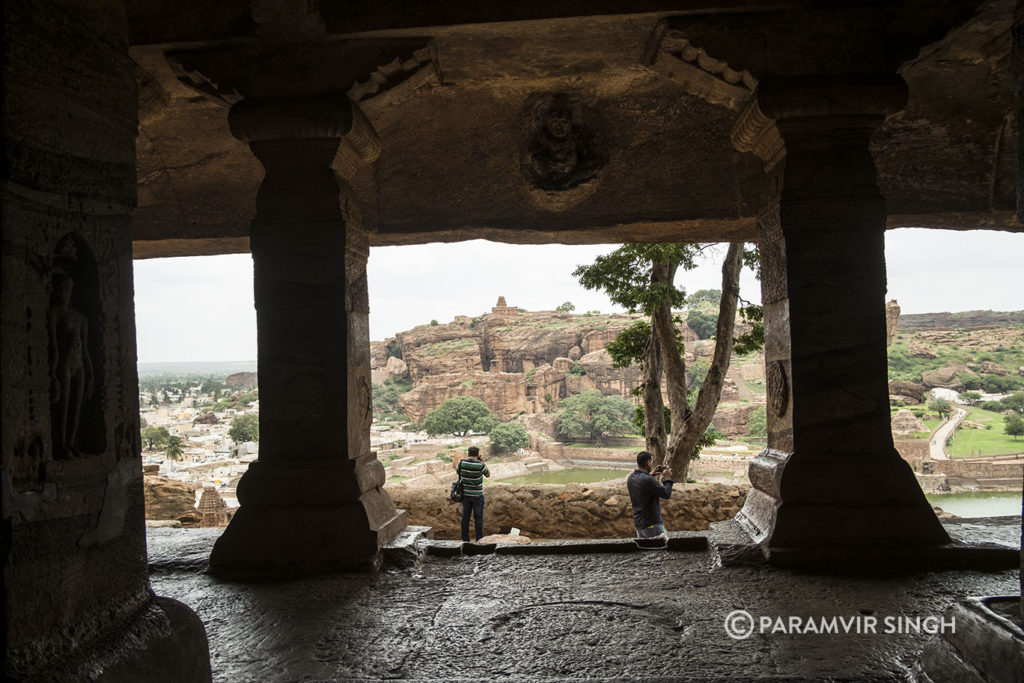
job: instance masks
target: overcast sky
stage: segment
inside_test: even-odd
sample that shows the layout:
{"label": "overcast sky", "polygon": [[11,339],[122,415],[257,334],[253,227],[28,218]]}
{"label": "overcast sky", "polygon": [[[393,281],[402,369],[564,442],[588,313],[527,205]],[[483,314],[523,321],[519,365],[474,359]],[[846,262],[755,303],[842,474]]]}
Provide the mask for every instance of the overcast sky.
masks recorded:
{"label": "overcast sky", "polygon": [[[434,319],[448,323],[457,315],[478,315],[488,312],[502,294],[509,305],[531,310],[549,310],[566,301],[574,303],[577,312],[616,310],[603,294],[582,289],[571,274],[577,265],[590,263],[596,255],[611,251],[616,246],[512,245],[480,241],[371,249],[368,271],[371,339],[380,340]],[[138,358],[139,362],[252,360],[256,358],[255,314],[252,295],[252,262],[249,254],[144,260],[134,262]],[[1024,259],[1024,235],[984,231],[963,232],[936,230],[904,229],[887,232],[888,298],[897,298],[904,314],[985,309],[1006,311],[1024,309],[1024,288],[1020,274]],[[716,256],[696,270],[680,274],[676,282],[689,291],[719,287],[723,247]],[[741,297],[759,302],[759,285],[748,272],[741,281]]]}

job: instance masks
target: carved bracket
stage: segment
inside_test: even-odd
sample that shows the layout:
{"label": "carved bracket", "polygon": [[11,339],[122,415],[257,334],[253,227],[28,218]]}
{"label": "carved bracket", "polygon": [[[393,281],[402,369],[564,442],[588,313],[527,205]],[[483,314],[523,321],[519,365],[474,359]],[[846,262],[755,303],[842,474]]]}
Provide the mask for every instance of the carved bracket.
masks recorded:
{"label": "carved bracket", "polygon": [[169,51],[164,56],[179,82],[219,103],[230,106],[246,98],[288,97],[338,91],[345,92],[356,102],[368,100],[407,80],[429,64],[433,66],[432,72],[441,82],[442,76],[433,39],[428,37],[403,38],[305,41],[280,43],[251,43],[220,47]]}
{"label": "carved bracket", "polygon": [[733,147],[739,152],[752,152],[762,159],[764,170],[767,174],[785,157],[786,151],[783,140],[774,121],[763,113],[756,97],[749,99],[739,114],[730,136]]}
{"label": "carved bracket", "polygon": [[713,57],[704,49],[695,45],[679,31],[669,29],[667,22],[663,20],[654,28],[641,61],[665,77],[682,86],[687,93],[701,98],[713,104],[722,105],[734,110],[739,110],[757,87],[757,80],[748,70],[732,68],[726,61]]}

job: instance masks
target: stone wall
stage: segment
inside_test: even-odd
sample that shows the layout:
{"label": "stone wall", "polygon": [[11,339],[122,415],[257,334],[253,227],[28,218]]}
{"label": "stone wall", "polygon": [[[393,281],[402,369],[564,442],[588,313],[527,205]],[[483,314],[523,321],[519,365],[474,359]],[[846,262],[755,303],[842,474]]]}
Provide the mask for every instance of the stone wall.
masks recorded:
{"label": "stone wall", "polygon": [[[631,537],[635,535],[629,498],[624,486],[572,485],[520,485],[492,484],[485,488],[485,534],[506,533],[513,527],[519,528],[524,535],[537,539]],[[703,530],[712,522],[733,518],[744,503],[747,487],[720,485],[678,485],[670,499],[662,502],[664,519],[669,530]],[[387,490],[398,508],[407,510],[409,523],[434,527],[436,539],[459,539],[460,533],[461,505],[447,501],[447,487],[414,487],[388,484]]]}

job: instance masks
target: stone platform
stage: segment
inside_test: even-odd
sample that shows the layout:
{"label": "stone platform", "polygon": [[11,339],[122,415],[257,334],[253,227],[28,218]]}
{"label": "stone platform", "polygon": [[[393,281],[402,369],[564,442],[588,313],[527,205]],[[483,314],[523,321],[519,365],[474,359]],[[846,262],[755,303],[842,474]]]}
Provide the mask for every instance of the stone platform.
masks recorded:
{"label": "stone platform", "polygon": [[[501,553],[447,557],[426,554],[414,568],[271,583],[224,583],[204,573],[205,561],[220,529],[149,529],[151,581],[156,592],[185,602],[197,612],[208,630],[214,681],[275,681],[432,680],[545,681],[569,679],[640,681],[821,681],[911,681],[914,666],[931,637],[915,633],[883,633],[885,617],[941,617],[948,606],[969,596],[1015,595],[1019,590],[1019,571],[948,571],[873,577],[827,577],[767,567],[716,567],[711,551],[594,553],[579,543],[579,553],[512,555]],[[755,617],[876,617],[877,634],[755,633],[745,640],[730,639],[723,626],[728,613],[743,609]],[[966,541],[1020,545],[1020,517],[946,524],[951,536]]]}

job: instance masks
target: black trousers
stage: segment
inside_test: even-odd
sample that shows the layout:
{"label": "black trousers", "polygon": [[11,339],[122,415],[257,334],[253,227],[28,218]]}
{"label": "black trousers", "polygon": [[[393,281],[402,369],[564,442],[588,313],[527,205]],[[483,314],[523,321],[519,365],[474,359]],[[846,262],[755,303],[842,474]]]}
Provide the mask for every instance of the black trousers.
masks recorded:
{"label": "black trousers", "polygon": [[462,539],[465,543],[470,541],[469,530],[469,520],[471,511],[474,517],[476,540],[480,540],[483,536],[483,521],[484,497],[482,496],[464,496],[462,502],[462,514],[461,525]]}

